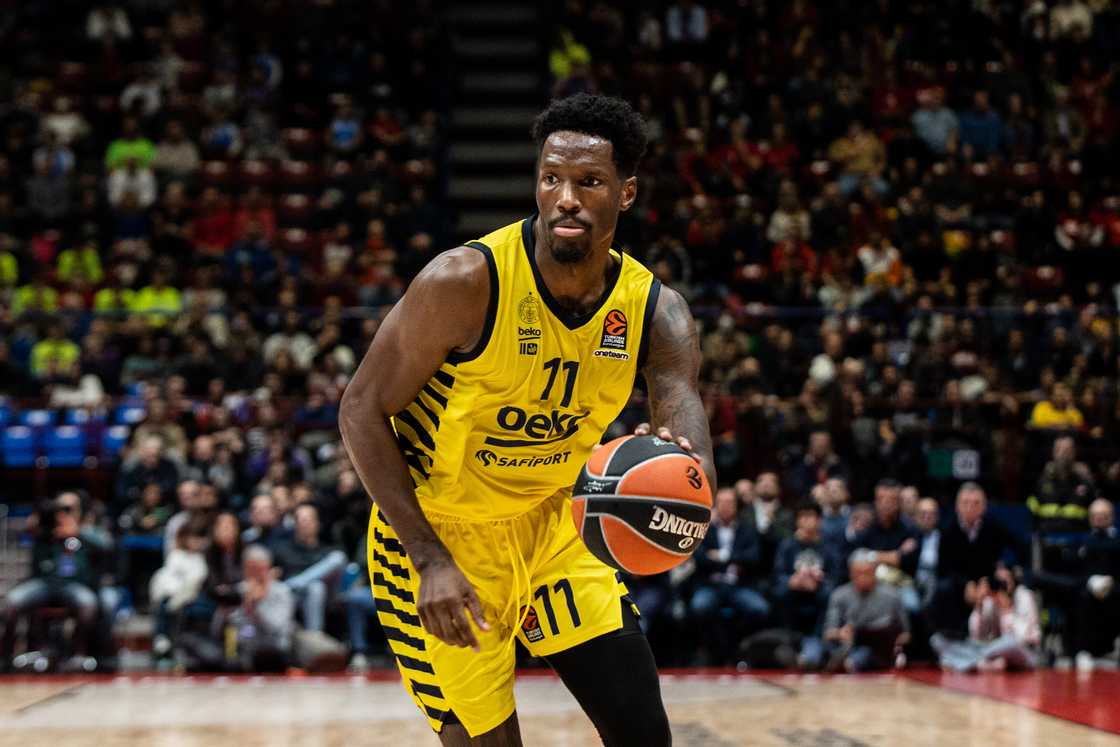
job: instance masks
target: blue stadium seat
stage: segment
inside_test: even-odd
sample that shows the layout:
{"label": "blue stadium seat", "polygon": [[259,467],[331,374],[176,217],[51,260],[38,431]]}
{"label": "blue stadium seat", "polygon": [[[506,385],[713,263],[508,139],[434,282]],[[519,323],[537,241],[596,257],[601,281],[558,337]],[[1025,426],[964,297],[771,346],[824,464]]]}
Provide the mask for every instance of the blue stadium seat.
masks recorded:
{"label": "blue stadium seat", "polygon": [[102,435],[101,448],[102,455],[106,460],[116,461],[119,457],[120,452],[128,442],[131,434],[131,428],[126,425],[115,425],[106,429]]}
{"label": "blue stadium seat", "polygon": [[146,411],[144,407],[132,404],[123,404],[117,406],[114,411],[112,420],[114,424],[132,426],[142,421],[146,416]]}
{"label": "blue stadium seat", "polygon": [[80,427],[72,425],[63,425],[51,429],[46,435],[44,444],[49,466],[54,467],[77,467],[83,464],[86,454],[86,446],[87,440],[85,432]]}
{"label": "blue stadium seat", "polygon": [[105,412],[100,410],[96,411],[83,408],[78,408],[65,411],[63,418],[63,423],[67,425],[73,425],[84,426],[96,423],[104,423],[106,419]]}
{"label": "blue stadium seat", "polygon": [[19,424],[38,429],[45,428],[55,423],[56,415],[53,411],[45,409],[34,409],[21,412],[19,418]]}
{"label": "blue stadium seat", "polygon": [[28,467],[33,466],[37,453],[37,447],[34,431],[28,426],[11,426],[4,429],[2,438],[0,438],[0,454],[2,454],[4,465],[8,467]]}
{"label": "blue stadium seat", "polygon": [[6,401],[0,400],[0,427],[7,427],[10,423],[13,415],[13,411],[10,405]]}

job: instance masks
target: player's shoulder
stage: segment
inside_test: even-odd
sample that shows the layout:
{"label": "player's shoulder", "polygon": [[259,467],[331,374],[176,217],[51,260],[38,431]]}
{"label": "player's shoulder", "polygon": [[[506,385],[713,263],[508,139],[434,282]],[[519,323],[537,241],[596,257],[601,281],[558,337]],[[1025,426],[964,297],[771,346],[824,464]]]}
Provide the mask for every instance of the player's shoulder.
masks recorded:
{"label": "player's shoulder", "polygon": [[686,335],[693,325],[692,316],[687,301],[681,293],[666,285],[661,285],[653,315],[653,332],[672,335]]}
{"label": "player's shoulder", "polygon": [[409,287],[409,293],[433,294],[442,301],[469,300],[485,299],[489,297],[491,278],[491,261],[484,252],[469,246],[459,246],[440,253],[429,262],[420,272]]}

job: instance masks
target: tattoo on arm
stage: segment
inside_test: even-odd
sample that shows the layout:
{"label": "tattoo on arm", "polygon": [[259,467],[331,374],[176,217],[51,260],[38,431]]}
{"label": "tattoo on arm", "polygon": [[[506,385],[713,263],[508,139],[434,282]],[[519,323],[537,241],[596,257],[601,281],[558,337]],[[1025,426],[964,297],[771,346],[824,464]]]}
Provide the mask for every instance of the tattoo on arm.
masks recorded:
{"label": "tattoo on arm", "polygon": [[666,427],[676,436],[684,436],[688,438],[695,452],[700,458],[713,493],[717,486],[708,416],[698,390],[698,379],[701,357],[697,332],[687,304],[680,294],[668,288],[662,288],[653,319],[648,359],[643,372],[648,385],[652,428]]}

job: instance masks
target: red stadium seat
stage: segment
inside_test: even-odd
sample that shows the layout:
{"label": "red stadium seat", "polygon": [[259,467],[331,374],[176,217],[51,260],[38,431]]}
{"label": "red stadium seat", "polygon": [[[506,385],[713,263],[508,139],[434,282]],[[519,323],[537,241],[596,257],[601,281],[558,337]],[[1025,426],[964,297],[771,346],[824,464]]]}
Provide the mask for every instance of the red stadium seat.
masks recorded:
{"label": "red stadium seat", "polygon": [[288,253],[304,255],[311,255],[317,246],[317,239],[313,234],[302,228],[286,228],[279,233],[279,245],[281,249]]}
{"label": "red stadium seat", "polygon": [[211,160],[203,163],[200,170],[200,178],[203,184],[207,186],[226,187],[230,184],[232,177],[230,165],[224,161]]}
{"label": "red stadium seat", "polygon": [[305,161],[286,160],[280,164],[280,182],[283,188],[288,191],[310,191],[317,188],[319,177],[318,170],[312,163]]}
{"label": "red stadium seat", "polygon": [[314,203],[305,194],[288,194],[281,197],[278,213],[279,225],[294,227],[305,227],[313,214],[314,210]]}
{"label": "red stadium seat", "polygon": [[294,157],[310,157],[316,155],[320,148],[320,139],[315,131],[305,128],[286,128],[281,131],[281,137],[290,154]]}
{"label": "red stadium seat", "polygon": [[238,169],[239,181],[243,187],[257,186],[263,189],[270,190],[276,186],[276,171],[270,162],[261,160],[247,160],[240,163]]}

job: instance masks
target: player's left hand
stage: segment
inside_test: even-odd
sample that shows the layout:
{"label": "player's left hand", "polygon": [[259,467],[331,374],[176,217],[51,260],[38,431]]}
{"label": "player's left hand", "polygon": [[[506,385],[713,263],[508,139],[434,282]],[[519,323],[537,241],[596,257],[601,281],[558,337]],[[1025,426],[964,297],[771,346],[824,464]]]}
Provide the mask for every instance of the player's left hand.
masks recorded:
{"label": "player's left hand", "polygon": [[[674,437],[671,432],[667,427],[658,427],[656,436],[662,440],[675,443],[687,452],[699,463],[702,459],[694,452],[690,440],[685,436]],[[649,423],[642,422],[635,429],[633,435],[638,436],[643,436],[650,435],[653,429]]]}

